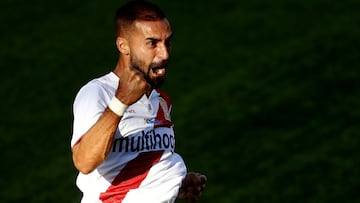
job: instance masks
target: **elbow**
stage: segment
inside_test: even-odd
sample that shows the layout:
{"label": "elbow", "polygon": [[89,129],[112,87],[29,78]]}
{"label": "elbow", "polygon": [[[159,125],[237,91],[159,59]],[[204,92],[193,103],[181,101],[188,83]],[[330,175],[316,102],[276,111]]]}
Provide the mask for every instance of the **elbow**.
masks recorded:
{"label": "elbow", "polygon": [[73,158],[73,162],[76,169],[83,174],[88,174],[92,172],[92,171],[96,168],[91,166],[83,160],[79,159],[81,160],[77,159],[74,155]]}
{"label": "elbow", "polygon": [[93,153],[90,153],[81,149],[79,146],[80,145],[75,145],[72,150],[73,154],[72,156],[74,165],[78,171],[82,173],[83,174],[88,174],[95,170],[101,163],[105,160],[106,156],[105,154],[98,154],[94,155]]}
{"label": "elbow", "polygon": [[94,169],[94,168],[86,166],[85,164],[79,163],[74,161],[74,164],[76,168],[79,172],[83,174],[87,174],[91,173]]}
{"label": "elbow", "polygon": [[73,152],[73,157],[72,155],[74,165],[77,170],[83,174],[88,174],[92,172],[97,166],[91,163],[86,157],[80,156],[75,152]]}
{"label": "elbow", "polygon": [[89,169],[85,169],[79,170],[78,168],[79,172],[81,172],[83,174],[88,174],[92,172],[94,170]]}

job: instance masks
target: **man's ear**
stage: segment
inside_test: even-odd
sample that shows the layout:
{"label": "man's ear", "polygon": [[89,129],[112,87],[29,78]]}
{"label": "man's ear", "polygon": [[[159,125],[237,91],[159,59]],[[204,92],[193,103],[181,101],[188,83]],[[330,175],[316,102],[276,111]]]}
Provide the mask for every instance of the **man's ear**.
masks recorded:
{"label": "man's ear", "polygon": [[129,55],[130,54],[130,50],[129,47],[128,42],[125,38],[121,37],[117,37],[116,40],[116,44],[117,48],[119,51],[121,53],[125,55]]}

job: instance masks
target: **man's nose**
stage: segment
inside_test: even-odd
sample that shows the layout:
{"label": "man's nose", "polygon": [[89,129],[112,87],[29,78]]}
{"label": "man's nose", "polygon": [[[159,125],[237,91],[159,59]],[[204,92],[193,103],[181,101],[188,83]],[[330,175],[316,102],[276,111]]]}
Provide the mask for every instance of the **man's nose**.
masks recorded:
{"label": "man's nose", "polygon": [[165,46],[167,45],[163,45],[159,47],[157,55],[158,55],[158,59],[159,58],[162,60],[168,60],[169,58],[169,51],[170,51],[169,47]]}

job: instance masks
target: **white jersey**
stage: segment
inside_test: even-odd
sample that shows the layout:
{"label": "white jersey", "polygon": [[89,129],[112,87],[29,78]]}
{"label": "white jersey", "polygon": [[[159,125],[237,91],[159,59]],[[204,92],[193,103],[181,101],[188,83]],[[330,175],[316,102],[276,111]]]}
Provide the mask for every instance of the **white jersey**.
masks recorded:
{"label": "white jersey", "polygon": [[[104,162],[93,171],[88,174],[79,173],[76,183],[78,187],[83,193],[82,203],[93,203],[97,202],[114,203],[112,202],[135,203],[144,202],[151,203],[174,202],[177,196],[182,180],[186,174],[186,167],[181,157],[174,152],[175,142],[175,137],[170,116],[171,106],[171,102],[169,97],[159,89],[153,91],[148,98],[145,94],[139,101],[128,107],[119,124],[110,153]],[[110,102],[114,95],[118,85],[119,78],[112,72],[104,76],[93,80],[80,89],[76,97],[73,108],[74,114],[74,118],[73,133],[71,143],[72,147],[76,144],[92,125],[94,125]]]}

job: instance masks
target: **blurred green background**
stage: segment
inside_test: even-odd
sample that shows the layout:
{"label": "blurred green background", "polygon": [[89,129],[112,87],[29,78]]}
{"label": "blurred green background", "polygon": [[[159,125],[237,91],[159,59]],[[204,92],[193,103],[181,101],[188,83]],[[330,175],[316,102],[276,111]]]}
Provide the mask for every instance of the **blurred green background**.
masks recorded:
{"label": "blurred green background", "polygon": [[[222,0],[206,1],[162,1],[155,1],[165,10],[174,32],[173,49],[165,89],[173,98],[173,117],[177,138],[177,150],[184,158],[190,171],[200,171],[208,176],[207,188],[199,202],[216,203],[244,202],[248,203],[273,202],[309,202],[313,203],[344,202],[360,202],[360,107],[359,75],[360,49],[360,2],[356,0],[331,1],[327,0],[282,0],[226,1]],[[48,1],[2,0],[0,4],[0,79],[1,89],[0,145],[1,157],[0,202],[79,202],[81,195],[75,185],[76,171],[71,162],[70,143],[72,128],[72,102],[79,88],[88,81],[112,70],[117,61],[112,22],[115,9],[125,1]]]}

